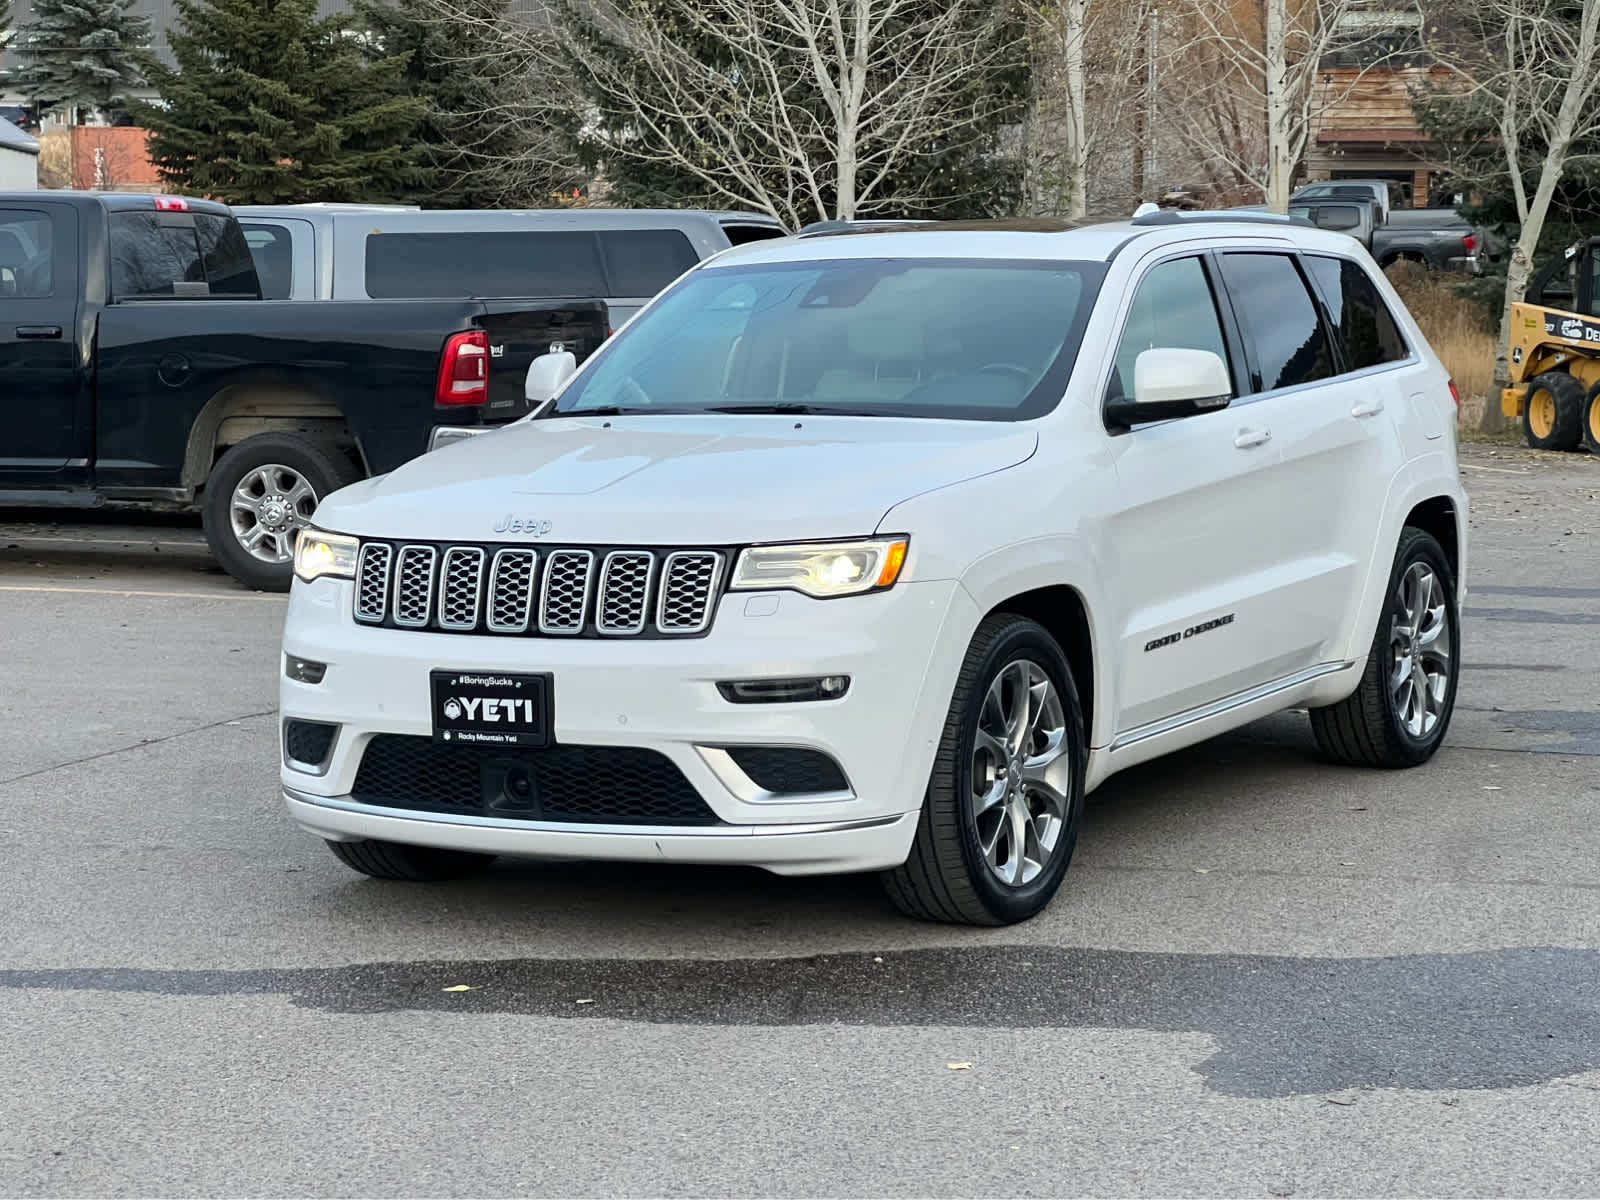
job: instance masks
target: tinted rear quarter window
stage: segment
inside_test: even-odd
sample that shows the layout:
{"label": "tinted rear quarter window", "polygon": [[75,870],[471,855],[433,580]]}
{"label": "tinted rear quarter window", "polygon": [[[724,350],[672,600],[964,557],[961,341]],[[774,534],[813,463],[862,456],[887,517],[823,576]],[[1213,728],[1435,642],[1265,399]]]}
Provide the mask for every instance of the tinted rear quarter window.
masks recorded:
{"label": "tinted rear quarter window", "polygon": [[424,232],[375,233],[366,237],[366,291],[371,298],[439,298],[602,297],[608,295],[598,240],[592,231],[512,231]]}
{"label": "tinted rear quarter window", "polygon": [[260,289],[250,249],[237,222],[221,215],[196,214],[195,224],[199,242],[202,262],[211,296],[215,298],[259,298]]}
{"label": "tinted rear quarter window", "polygon": [[1330,378],[1334,372],[1331,347],[1313,298],[1292,257],[1278,253],[1231,252],[1221,255],[1222,275],[1248,344],[1254,348],[1252,367],[1256,390],[1269,391]]}
{"label": "tinted rear quarter window", "polygon": [[678,230],[605,230],[599,234],[604,251],[610,290],[607,294],[619,297],[651,297],[699,261],[687,237]]}
{"label": "tinted rear quarter window", "polygon": [[1343,345],[1349,370],[1360,370],[1405,359],[1409,351],[1398,325],[1370,276],[1359,264],[1350,261],[1309,255],[1304,261],[1316,282]]}

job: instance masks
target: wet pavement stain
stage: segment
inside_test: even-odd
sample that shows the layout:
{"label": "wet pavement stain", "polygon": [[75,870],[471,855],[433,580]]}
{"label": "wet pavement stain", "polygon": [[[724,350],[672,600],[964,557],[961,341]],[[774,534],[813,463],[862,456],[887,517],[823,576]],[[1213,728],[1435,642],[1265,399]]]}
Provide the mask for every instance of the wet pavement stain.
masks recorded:
{"label": "wet pavement stain", "polygon": [[1569,741],[1528,745],[1525,749],[1531,753],[1577,756],[1600,756],[1600,711],[1541,710],[1467,709],[1463,706],[1463,711],[1487,712],[1503,729],[1537,733],[1555,733],[1567,735]]}
{"label": "wet pavement stain", "polygon": [[1523,948],[1460,954],[1348,959],[1149,953],[1008,945],[788,958],[713,960],[542,959],[358,964],[343,967],[247,971],[89,969],[0,971],[0,987],[189,996],[282,995],[298,1006],[344,1014],[426,1011],[723,1026],[943,1026],[983,1028],[1108,1029],[1212,1034],[1220,1048],[1195,1068],[1213,1090],[1236,1097],[1269,1098],[1366,1088],[1491,1089],[1526,1086],[1600,1068],[1600,950]]}
{"label": "wet pavement stain", "polygon": [[1600,624],[1600,613],[1564,613],[1545,610],[1483,607],[1477,608],[1464,609],[1464,616],[1509,623],[1543,625],[1591,625]]}

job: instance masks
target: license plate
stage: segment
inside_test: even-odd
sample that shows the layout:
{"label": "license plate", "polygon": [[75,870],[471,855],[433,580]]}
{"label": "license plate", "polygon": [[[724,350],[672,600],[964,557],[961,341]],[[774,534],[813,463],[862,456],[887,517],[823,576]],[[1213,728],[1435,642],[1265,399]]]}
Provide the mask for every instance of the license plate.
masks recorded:
{"label": "license plate", "polygon": [[548,745],[551,738],[551,674],[511,674],[494,672],[436,670],[431,672],[433,734],[436,742],[503,747]]}

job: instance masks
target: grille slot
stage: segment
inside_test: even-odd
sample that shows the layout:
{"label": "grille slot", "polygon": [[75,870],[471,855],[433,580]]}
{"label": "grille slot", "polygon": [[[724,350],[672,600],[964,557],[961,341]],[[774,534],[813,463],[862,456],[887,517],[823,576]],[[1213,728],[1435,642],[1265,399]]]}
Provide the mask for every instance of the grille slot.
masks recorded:
{"label": "grille slot", "polygon": [[712,618],[715,597],[720,580],[722,555],[710,552],[677,552],[667,556],[663,574],[662,598],[656,625],[662,633],[691,634],[701,632],[708,627]]}
{"label": "grille slot", "polygon": [[[351,793],[358,802],[386,807],[560,823],[665,826],[708,826],[722,823],[672,761],[656,751],[634,748],[561,745],[538,750],[515,750],[434,743],[430,738],[379,733],[368,742]],[[511,803],[504,796],[502,782],[511,768],[524,772],[532,787],[526,799]]]}
{"label": "grille slot", "polygon": [[536,550],[530,547],[465,544],[389,543],[363,542],[358,557],[352,612],[358,622],[392,628],[457,633],[534,636],[680,638],[701,635],[709,630],[724,583],[727,550],[657,550],[623,547],[558,547]]}
{"label": "grille slot", "polygon": [[409,628],[423,628],[428,624],[432,594],[434,570],[438,552],[431,546],[407,545],[400,549],[397,557],[393,590],[393,619],[397,625]]}
{"label": "grille slot", "polygon": [[597,611],[597,628],[603,635],[636,634],[644,630],[655,571],[655,556],[649,552],[633,551],[613,551],[604,561]]}
{"label": "grille slot", "polygon": [[479,619],[480,598],[485,552],[477,546],[453,546],[443,554],[439,588],[438,623],[442,629],[454,631],[469,631],[475,628]]}
{"label": "grille slot", "polygon": [[586,619],[593,574],[594,555],[590,551],[558,550],[548,556],[545,570],[539,610],[539,629],[546,634],[577,634],[582,632]]}
{"label": "grille slot", "polygon": [[387,613],[390,568],[393,558],[393,548],[389,544],[374,542],[362,546],[358,559],[358,582],[356,593],[354,614],[357,620],[372,623],[382,622]]}
{"label": "grille slot", "polygon": [[487,629],[497,633],[522,633],[527,631],[533,609],[537,557],[534,551],[503,549],[495,554],[490,576]]}

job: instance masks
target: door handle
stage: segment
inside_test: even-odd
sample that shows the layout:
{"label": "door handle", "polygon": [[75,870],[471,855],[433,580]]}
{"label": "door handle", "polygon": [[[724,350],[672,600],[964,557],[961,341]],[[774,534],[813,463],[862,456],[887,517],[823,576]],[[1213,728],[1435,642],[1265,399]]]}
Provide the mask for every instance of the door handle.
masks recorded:
{"label": "door handle", "polygon": [[1270,440],[1271,432],[1269,428],[1253,429],[1240,429],[1234,441],[1235,446],[1242,449],[1251,448],[1264,444]]}
{"label": "door handle", "polygon": [[1351,410],[1352,416],[1356,418],[1364,418],[1379,414],[1383,411],[1384,405],[1382,398],[1374,398],[1359,403]]}
{"label": "door handle", "polygon": [[16,337],[20,340],[37,340],[60,339],[63,335],[63,328],[58,325],[27,325],[16,327]]}

